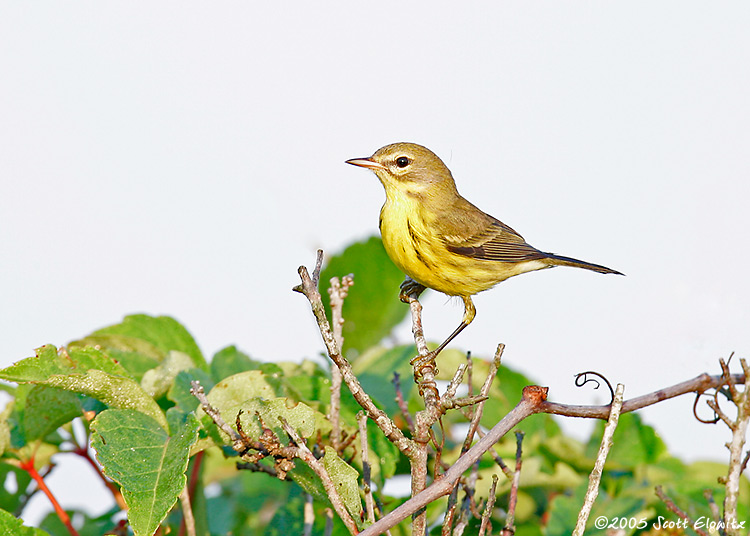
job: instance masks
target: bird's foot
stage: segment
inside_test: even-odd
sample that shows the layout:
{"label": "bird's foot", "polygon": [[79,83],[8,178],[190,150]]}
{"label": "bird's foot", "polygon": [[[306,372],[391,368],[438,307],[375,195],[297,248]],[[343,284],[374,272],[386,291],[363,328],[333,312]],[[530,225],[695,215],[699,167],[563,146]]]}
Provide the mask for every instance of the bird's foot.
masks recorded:
{"label": "bird's foot", "polygon": [[426,288],[426,287],[407,276],[400,286],[400,290],[399,299],[404,303],[409,303],[413,299],[417,299]]}
{"label": "bird's foot", "polygon": [[434,402],[438,400],[439,394],[435,380],[438,371],[435,360],[437,353],[433,351],[423,355],[418,355],[409,362],[414,368],[414,380],[418,387],[419,393],[427,402],[429,400]]}
{"label": "bird's foot", "polygon": [[419,383],[427,372],[431,372],[435,376],[438,372],[436,361],[437,354],[434,350],[426,354],[418,355],[411,360],[410,363],[414,369],[414,374],[415,382]]}

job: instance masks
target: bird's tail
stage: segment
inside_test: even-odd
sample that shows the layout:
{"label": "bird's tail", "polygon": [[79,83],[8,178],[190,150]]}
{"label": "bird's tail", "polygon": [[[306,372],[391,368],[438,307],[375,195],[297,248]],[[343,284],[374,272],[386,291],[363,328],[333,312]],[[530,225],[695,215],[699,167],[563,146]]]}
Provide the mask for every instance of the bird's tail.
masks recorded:
{"label": "bird's tail", "polygon": [[556,266],[568,266],[586,269],[589,270],[604,274],[610,274],[625,275],[620,272],[607,267],[572,258],[554,254],[546,253],[548,260],[553,261],[549,264]]}

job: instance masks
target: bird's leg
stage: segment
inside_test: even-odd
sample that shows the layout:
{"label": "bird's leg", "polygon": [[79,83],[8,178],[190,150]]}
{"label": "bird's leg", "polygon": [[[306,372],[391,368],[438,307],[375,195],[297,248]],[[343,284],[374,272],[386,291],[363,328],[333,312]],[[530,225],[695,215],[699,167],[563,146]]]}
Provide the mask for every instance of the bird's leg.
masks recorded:
{"label": "bird's leg", "polygon": [[458,334],[472,322],[476,314],[476,309],[472,301],[470,296],[462,296],[465,308],[463,319],[457,328],[449,335],[447,339],[434,350],[425,355],[420,355],[414,358],[410,362],[417,372],[424,366],[429,363],[433,363],[436,357]]}

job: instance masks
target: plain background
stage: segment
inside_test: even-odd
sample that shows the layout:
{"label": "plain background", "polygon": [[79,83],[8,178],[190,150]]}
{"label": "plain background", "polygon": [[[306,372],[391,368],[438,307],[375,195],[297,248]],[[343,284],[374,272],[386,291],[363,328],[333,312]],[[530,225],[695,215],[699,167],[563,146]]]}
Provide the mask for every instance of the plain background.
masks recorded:
{"label": "plain background", "polygon": [[[486,2],[383,2],[272,3],[155,3],[4,4],[0,18],[0,365],[6,366],[46,343],[61,345],[136,312],[172,315],[187,326],[208,356],[231,343],[261,360],[295,360],[318,356],[323,349],[305,299],[291,291],[299,264],[311,265],[318,246],[330,253],[375,232],[384,192],[373,174],[342,163],[395,141],[416,141],[436,151],[452,170],[462,194],[515,229],[538,248],[610,266],[628,274],[623,278],[564,268],[524,275],[476,297],[478,317],[452,346],[490,356],[499,341],[507,344],[504,362],[549,387],[552,401],[603,404],[607,394],[572,385],[575,372],[597,370],[634,397],[705,373],[718,374],[718,356],[748,356],[750,117],[750,4],[743,2]],[[641,411],[674,453],[686,459],[726,459],[727,428],[696,423],[690,396]],[[49,482],[67,507],[84,505],[97,512],[110,505],[85,465],[63,458]],[[427,337],[441,340],[461,319],[461,304],[434,293],[424,299]],[[565,421],[566,430],[585,438],[592,423]],[[408,325],[397,330],[400,343],[410,341]]]}

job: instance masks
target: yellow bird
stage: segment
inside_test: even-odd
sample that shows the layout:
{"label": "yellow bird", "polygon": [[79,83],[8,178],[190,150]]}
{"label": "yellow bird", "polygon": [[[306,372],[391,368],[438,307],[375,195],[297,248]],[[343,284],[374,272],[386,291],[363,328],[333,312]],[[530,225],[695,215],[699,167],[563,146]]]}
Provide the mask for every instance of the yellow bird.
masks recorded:
{"label": "yellow bird", "polygon": [[476,311],[471,296],[515,275],[556,266],[572,266],[602,273],[623,274],[607,267],[538,250],[525,242],[521,235],[497,219],[487,214],[462,197],[457,190],[451,172],[438,156],[425,147],[412,143],[394,143],[381,148],[368,158],[350,159],[347,163],[372,170],[385,188],[386,200],[381,210],[379,225],[385,250],[392,260],[407,276],[401,287],[401,299],[406,302],[408,296],[417,297],[427,287],[451,296],[461,296],[465,307],[463,320],[444,342],[426,356],[413,360],[421,365],[430,361],[475,318]]}

